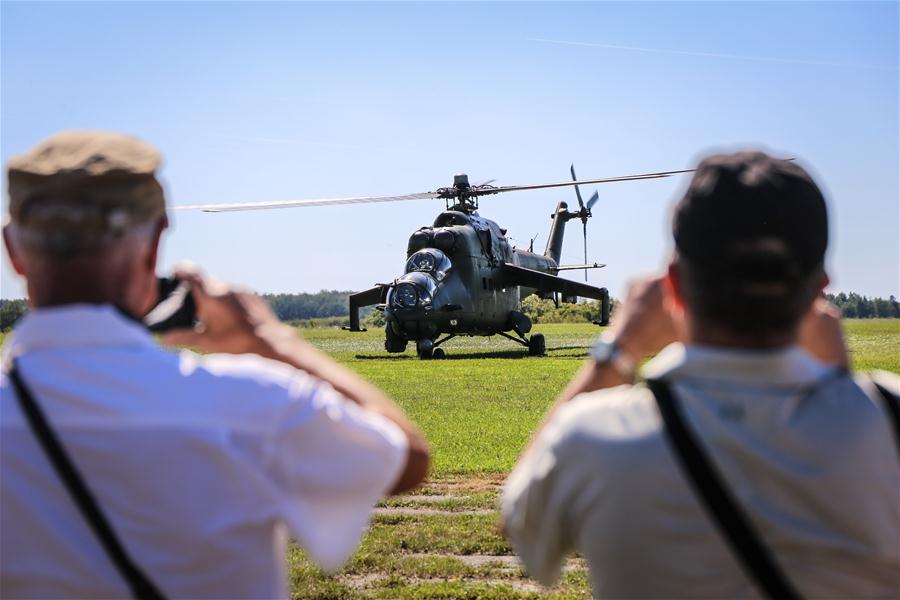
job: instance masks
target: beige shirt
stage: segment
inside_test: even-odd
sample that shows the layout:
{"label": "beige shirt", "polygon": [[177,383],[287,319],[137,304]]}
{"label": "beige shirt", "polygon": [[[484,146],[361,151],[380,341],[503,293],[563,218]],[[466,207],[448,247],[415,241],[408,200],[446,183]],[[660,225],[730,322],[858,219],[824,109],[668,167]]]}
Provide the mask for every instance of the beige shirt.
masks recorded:
{"label": "beige shirt", "polygon": [[[675,345],[668,347],[644,369],[646,377],[664,377],[672,383],[686,420],[766,544],[802,596],[823,598],[900,597],[900,475],[898,452],[887,415],[850,377],[840,376],[796,347],[771,353]],[[560,409],[510,476],[505,488],[502,507],[507,533],[532,576],[548,585],[557,579],[563,558],[574,549],[588,560],[595,597],[611,598],[729,598],[759,596],[687,482],[668,445],[653,396],[644,385],[616,387],[579,396]],[[898,389],[896,376],[889,376],[891,388]]]}

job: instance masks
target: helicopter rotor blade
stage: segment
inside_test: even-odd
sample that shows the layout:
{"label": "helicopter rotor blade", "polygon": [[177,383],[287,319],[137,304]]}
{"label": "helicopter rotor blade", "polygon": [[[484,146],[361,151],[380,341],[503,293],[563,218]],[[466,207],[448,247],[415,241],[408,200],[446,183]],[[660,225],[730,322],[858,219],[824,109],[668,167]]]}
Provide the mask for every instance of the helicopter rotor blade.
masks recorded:
{"label": "helicopter rotor blade", "polygon": [[657,172],[613,177],[594,179],[530,185],[514,186],[504,186],[496,187],[485,190],[472,190],[469,194],[479,196],[516,191],[520,191],[564,187],[576,185],[583,185],[652,179],[663,178],[678,174],[694,172],[697,169],[684,169],[680,170]]}
{"label": "helicopter rotor blade", "polygon": [[473,184],[473,187],[481,187],[492,183],[497,180],[495,179],[486,179],[488,180],[481,181],[477,183]]}
{"label": "helicopter rotor blade", "polygon": [[223,204],[203,204],[170,206],[174,210],[201,210],[205,212],[228,212],[316,206],[386,202],[431,199],[439,198],[435,192],[425,192],[405,195],[352,197],[338,198],[258,202]]}
{"label": "helicopter rotor blade", "polygon": [[677,174],[693,172],[695,169],[678,170],[594,179],[530,185],[493,187],[489,185],[491,180],[462,191],[455,188],[441,188],[435,191],[401,195],[375,196],[256,202],[221,204],[198,204],[169,206],[173,210],[200,210],[206,212],[224,212],[334,205],[372,203],[432,199],[470,198],[507,192],[554,188],[592,184],[662,178]]}
{"label": "helicopter rotor blade", "polygon": [[598,201],[599,197],[599,192],[595,190],[593,194],[586,204],[588,211],[592,208],[594,204]]}
{"label": "helicopter rotor blade", "polygon": [[[576,183],[574,186],[580,210],[583,212],[585,208],[579,188]],[[577,177],[574,170],[574,165],[572,162],[570,165],[570,170],[571,176],[573,181],[577,182]]]}

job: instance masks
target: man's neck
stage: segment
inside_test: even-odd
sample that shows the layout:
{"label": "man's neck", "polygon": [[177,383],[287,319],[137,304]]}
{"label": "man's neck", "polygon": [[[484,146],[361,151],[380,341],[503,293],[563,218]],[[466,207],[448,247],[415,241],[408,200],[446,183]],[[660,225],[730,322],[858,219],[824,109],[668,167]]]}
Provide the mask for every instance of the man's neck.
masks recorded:
{"label": "man's neck", "polygon": [[92,282],[69,277],[46,279],[41,282],[28,281],[29,304],[35,308],[45,308],[79,304],[102,305],[109,305],[118,308],[120,312],[133,318],[139,311],[134,309],[133,302],[129,301],[127,286],[117,286],[109,282],[102,283],[96,281]]}
{"label": "man's neck", "polygon": [[738,335],[724,330],[693,325],[687,328],[685,343],[735,349],[758,350],[774,350],[786,347],[797,343],[797,329],[786,332],[762,332],[744,335]]}

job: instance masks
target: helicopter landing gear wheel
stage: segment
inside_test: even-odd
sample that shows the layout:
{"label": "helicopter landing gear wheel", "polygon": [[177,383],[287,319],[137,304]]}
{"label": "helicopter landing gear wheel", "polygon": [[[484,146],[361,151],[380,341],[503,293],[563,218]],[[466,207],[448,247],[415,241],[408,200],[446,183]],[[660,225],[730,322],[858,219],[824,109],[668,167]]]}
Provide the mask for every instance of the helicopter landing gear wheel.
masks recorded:
{"label": "helicopter landing gear wheel", "polygon": [[420,359],[425,360],[431,359],[434,355],[434,348],[433,341],[429,339],[422,339],[417,341],[417,353]]}
{"label": "helicopter landing gear wheel", "polygon": [[433,350],[432,357],[434,359],[443,359],[446,355],[444,350],[441,348],[436,348]]}
{"label": "helicopter landing gear wheel", "polygon": [[545,338],[544,338],[543,334],[537,333],[532,335],[528,341],[528,353],[532,356],[543,356],[546,352]]}
{"label": "helicopter landing gear wheel", "polygon": [[406,351],[408,341],[396,335],[389,324],[386,327],[386,336],[384,344],[385,350],[390,353],[400,353]]}

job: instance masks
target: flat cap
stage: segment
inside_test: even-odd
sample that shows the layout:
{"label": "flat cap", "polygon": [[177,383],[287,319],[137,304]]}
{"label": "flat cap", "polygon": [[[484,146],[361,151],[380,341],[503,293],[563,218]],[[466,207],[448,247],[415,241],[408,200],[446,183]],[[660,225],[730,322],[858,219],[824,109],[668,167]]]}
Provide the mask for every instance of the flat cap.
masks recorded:
{"label": "flat cap", "polygon": [[119,235],[162,216],[165,211],[164,191],[154,175],[161,162],[160,153],[152,146],[130,136],[116,133],[96,131],[65,131],[43,141],[26,153],[12,158],[8,164],[9,215],[12,223],[33,234],[47,234],[61,238],[84,238],[106,234]]}

